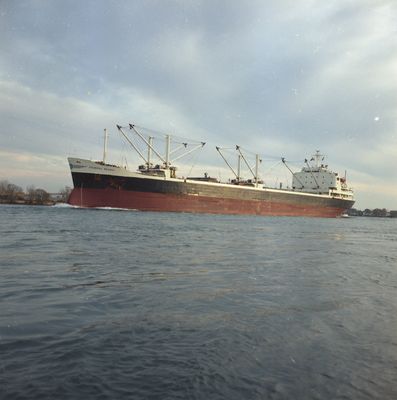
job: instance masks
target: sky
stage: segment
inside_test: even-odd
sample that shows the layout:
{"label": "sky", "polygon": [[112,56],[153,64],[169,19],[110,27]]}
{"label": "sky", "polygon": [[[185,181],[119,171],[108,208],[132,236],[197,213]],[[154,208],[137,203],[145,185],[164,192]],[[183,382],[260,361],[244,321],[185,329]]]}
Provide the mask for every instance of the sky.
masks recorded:
{"label": "sky", "polygon": [[282,156],[291,161],[291,167],[297,171],[318,148],[325,155],[329,167],[342,175],[346,172],[349,185],[354,188],[357,208],[397,208],[397,0],[336,0],[329,2],[318,0],[212,0],[205,1],[173,0],[119,1],[91,0],[0,0],[0,179],[25,187],[32,185],[54,192],[72,184],[67,156],[102,159],[104,127],[109,134],[108,159],[117,162],[124,159],[132,170],[138,163],[119,135],[116,124],[124,126],[132,123],[164,133],[207,142],[199,155],[185,161],[185,168],[192,163],[188,172],[205,171],[224,179],[233,177],[215,150],[215,146],[231,148],[237,144],[262,157],[261,176],[269,186],[290,180],[290,173],[276,165]]}

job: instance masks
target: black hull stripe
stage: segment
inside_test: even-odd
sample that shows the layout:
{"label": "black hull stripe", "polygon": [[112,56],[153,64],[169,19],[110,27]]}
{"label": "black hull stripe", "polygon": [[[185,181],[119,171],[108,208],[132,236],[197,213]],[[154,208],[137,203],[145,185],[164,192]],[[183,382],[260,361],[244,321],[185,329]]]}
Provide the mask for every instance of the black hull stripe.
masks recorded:
{"label": "black hull stripe", "polygon": [[214,184],[204,185],[189,181],[185,182],[184,181],[176,182],[175,181],[116,176],[96,174],[79,173],[73,172],[72,177],[75,188],[96,189],[112,189],[141,192],[169,194],[176,195],[190,195],[241,200],[252,200],[272,202],[321,207],[333,207],[343,209],[351,208],[355,201],[333,198],[327,198],[300,194],[267,191],[257,190],[246,190],[236,186],[227,187]]}

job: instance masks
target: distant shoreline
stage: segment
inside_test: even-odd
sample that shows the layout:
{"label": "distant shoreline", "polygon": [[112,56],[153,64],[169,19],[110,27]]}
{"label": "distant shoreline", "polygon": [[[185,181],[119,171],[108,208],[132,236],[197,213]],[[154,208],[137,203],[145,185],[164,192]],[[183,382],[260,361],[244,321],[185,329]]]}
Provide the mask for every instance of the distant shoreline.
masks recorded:
{"label": "distant shoreline", "polygon": [[25,191],[21,187],[6,180],[0,180],[0,204],[9,204],[32,205],[53,205],[60,202],[66,202],[71,192],[71,188],[67,186],[59,190],[59,193],[50,193],[41,188],[36,188],[32,185],[28,186]]}
{"label": "distant shoreline", "polygon": [[24,201],[16,201],[14,202],[0,201],[0,205],[19,205],[38,206],[52,206],[58,203],[64,203],[60,201],[50,201],[39,203],[41,202],[33,203],[32,203]]}

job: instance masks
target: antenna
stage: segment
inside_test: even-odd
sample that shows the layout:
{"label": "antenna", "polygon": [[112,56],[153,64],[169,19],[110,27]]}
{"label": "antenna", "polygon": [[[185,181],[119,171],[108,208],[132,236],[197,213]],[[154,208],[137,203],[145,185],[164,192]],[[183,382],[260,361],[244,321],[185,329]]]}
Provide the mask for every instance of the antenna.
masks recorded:
{"label": "antenna", "polygon": [[311,160],[309,161],[315,160],[316,162],[316,167],[318,168],[320,165],[319,160],[320,162],[320,158],[324,159],[324,155],[320,154],[320,150],[316,150],[316,154],[314,155],[313,156]]}

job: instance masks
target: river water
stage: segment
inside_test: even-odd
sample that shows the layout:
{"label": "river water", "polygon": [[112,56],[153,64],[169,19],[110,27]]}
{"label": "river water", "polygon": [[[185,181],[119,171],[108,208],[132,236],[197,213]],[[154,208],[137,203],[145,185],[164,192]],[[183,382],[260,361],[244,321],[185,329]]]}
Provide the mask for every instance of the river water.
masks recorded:
{"label": "river water", "polygon": [[397,219],[358,218],[335,219],[206,215],[77,209],[65,207],[4,206],[0,207],[0,399],[377,399],[397,399]]}

